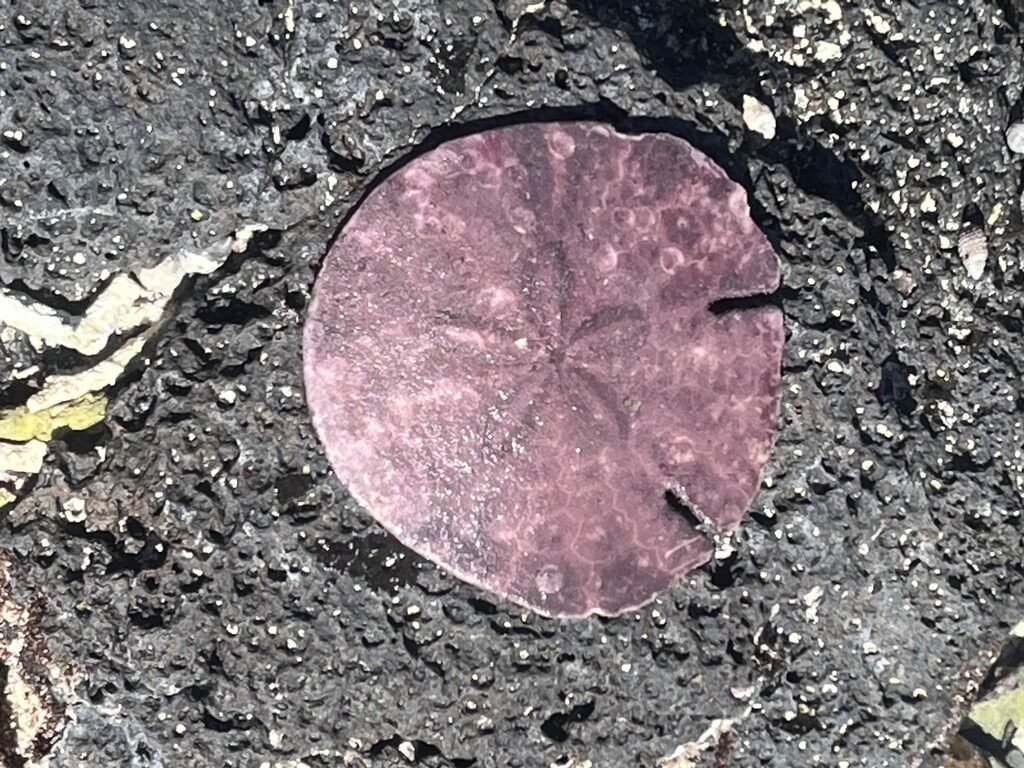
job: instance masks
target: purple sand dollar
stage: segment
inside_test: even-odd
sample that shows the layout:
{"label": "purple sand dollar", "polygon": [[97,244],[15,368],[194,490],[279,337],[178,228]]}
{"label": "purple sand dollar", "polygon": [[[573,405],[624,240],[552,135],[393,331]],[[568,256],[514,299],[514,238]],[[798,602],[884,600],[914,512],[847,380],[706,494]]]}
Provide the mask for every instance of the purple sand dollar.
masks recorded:
{"label": "purple sand dollar", "polygon": [[780,282],[777,256],[749,216],[746,193],[713,162],[680,138],[662,134],[625,135],[596,123],[548,123],[495,129],[451,141],[410,162],[379,185],[360,205],[331,248],[317,281],[304,334],[305,383],[315,426],[338,477],[377,520],[405,544],[466,581],[550,616],[612,615],[644,603],[712,555],[708,540],[666,499],[666,489],[680,488],[690,506],[726,532],[737,528],[756,491],[777,415],[783,330],[781,311],[770,306],[717,313],[708,308],[714,301],[771,292]]}

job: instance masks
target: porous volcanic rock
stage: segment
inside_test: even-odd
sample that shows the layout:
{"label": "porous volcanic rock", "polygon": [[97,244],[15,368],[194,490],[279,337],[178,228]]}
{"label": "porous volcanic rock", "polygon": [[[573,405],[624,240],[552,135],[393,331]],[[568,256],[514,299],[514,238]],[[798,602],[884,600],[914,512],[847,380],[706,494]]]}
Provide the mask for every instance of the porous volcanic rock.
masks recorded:
{"label": "porous volcanic rock", "polygon": [[[48,436],[42,468],[21,478],[0,533],[17,605],[30,607],[50,663],[75,671],[72,694],[58,697],[68,716],[50,751],[52,766],[400,766],[650,766],[666,755],[695,753],[728,766],[938,766],[992,658],[1022,614],[1022,259],[1020,203],[1024,156],[1010,153],[1004,132],[1021,117],[1020,5],[1006,0],[875,2],[504,0],[189,2],[23,0],[0,11],[0,282],[15,299],[76,327],[115,277],[194,260],[221,266],[181,278],[158,322],[109,336],[103,361],[141,333],[153,334],[117,381],[92,397],[110,402],[101,421],[79,431],[66,424]],[[751,511],[724,552],[640,610],[611,618],[551,621],[463,584],[399,546],[352,500],[330,468],[304,400],[300,338],[315,274],[342,220],[393,165],[448,140],[526,119],[598,119],[625,131],[669,131],[698,147],[747,190],[753,217],[781,257],[786,338],[777,436]],[[53,378],[92,370],[102,361],[6,326],[0,332],[3,409],[20,409]],[[956,249],[962,230],[983,230],[988,255],[979,277],[969,275]],[[773,140],[744,126],[743,96],[757,98],[777,119]]]}

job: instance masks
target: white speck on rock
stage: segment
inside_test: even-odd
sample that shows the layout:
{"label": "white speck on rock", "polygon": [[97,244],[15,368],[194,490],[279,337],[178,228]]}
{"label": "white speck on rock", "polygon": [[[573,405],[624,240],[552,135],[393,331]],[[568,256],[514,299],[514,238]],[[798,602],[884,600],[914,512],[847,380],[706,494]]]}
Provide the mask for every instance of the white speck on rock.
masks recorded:
{"label": "white speck on rock", "polygon": [[890,22],[883,17],[868,10],[866,13],[867,21],[874,31],[883,36],[888,36],[892,29]]}
{"label": "white speck on rock", "polygon": [[825,2],[821,3],[821,8],[825,13],[827,18],[827,22],[831,24],[840,21],[843,16],[842,8],[836,0],[825,0]]}
{"label": "white speck on rock", "polygon": [[805,606],[805,618],[811,623],[817,623],[817,616],[818,606],[824,594],[824,590],[820,585],[816,585],[807,593],[802,596],[802,600]]}
{"label": "white speck on rock", "polygon": [[979,280],[984,273],[988,255],[987,237],[981,229],[972,229],[962,234],[958,240],[957,245],[958,251],[969,277],[973,280]]}
{"label": "white speck on rock", "polygon": [[819,41],[816,45],[814,54],[814,58],[818,61],[823,63],[837,60],[842,57],[842,49],[838,44],[828,41]]}
{"label": "white speck on rock", "polygon": [[1006,141],[1008,146],[1011,151],[1017,154],[1024,154],[1024,123],[1018,122],[1010,125],[1006,132]]}
{"label": "white speck on rock", "polygon": [[743,119],[745,124],[750,131],[757,133],[770,140],[775,137],[777,128],[776,119],[770,108],[754,97],[749,95],[743,95]]}
{"label": "white speck on rock", "polygon": [[997,202],[992,208],[986,221],[988,226],[993,226],[998,222],[1002,214],[1003,208],[1002,203]]}
{"label": "white speck on rock", "polygon": [[409,762],[414,762],[416,758],[415,746],[410,741],[402,741],[398,746],[398,750]]}
{"label": "white speck on rock", "polygon": [[83,522],[86,517],[85,511],[86,507],[84,499],[77,497],[73,497],[66,500],[62,505],[65,516],[68,521],[72,523],[76,523]]}

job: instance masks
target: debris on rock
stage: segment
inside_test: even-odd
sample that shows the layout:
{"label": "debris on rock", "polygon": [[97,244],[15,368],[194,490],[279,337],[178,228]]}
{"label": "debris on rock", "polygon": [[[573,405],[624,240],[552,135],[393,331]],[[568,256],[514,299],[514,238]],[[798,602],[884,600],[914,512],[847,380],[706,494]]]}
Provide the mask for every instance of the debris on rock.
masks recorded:
{"label": "debris on rock", "polygon": [[770,140],[775,138],[777,128],[775,115],[769,107],[751,95],[743,95],[743,120],[748,129]]}
{"label": "debris on rock", "polygon": [[[727,745],[726,740],[735,724],[749,715],[751,709],[749,708],[737,718],[727,718],[715,719],[695,741],[680,745],[669,754],[657,760],[657,768],[698,768],[701,764],[701,756],[709,750],[717,750],[721,746]],[[728,765],[728,755],[716,754],[715,765]]]}
{"label": "debris on rock", "polygon": [[958,252],[966,270],[968,277],[973,280],[979,280],[984,274],[988,256],[988,239],[983,229],[979,228],[970,228],[960,235],[957,244]]}
{"label": "debris on rock", "polygon": [[1014,154],[1024,154],[1024,123],[1020,122],[1015,122],[1009,126],[1006,132],[1006,141],[1009,148]]}

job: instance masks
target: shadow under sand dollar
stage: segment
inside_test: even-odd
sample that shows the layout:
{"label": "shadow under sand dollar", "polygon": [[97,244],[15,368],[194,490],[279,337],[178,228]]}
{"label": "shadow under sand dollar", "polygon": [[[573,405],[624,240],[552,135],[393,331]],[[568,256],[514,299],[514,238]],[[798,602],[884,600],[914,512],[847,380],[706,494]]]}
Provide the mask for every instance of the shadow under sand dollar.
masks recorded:
{"label": "shadow under sand dollar", "polygon": [[[765,102],[769,101],[760,84],[763,79],[787,83],[792,73],[771,59],[744,46],[729,27],[718,22],[723,9],[709,2],[678,2],[659,0],[637,3],[622,0],[569,0],[569,6],[626,35],[668,86],[680,91],[702,84],[714,85],[728,101],[740,108],[744,95],[752,95]],[[775,114],[777,129],[774,139],[747,141],[744,152],[769,163],[777,163],[787,168],[796,184],[807,193],[830,201],[864,232],[861,242],[867,253],[875,253],[889,272],[896,267],[896,258],[880,217],[867,208],[854,186],[864,175],[854,160],[845,154],[821,145],[788,116]],[[680,124],[677,133],[714,158],[735,178],[746,175],[746,159],[729,151],[725,137]]]}

